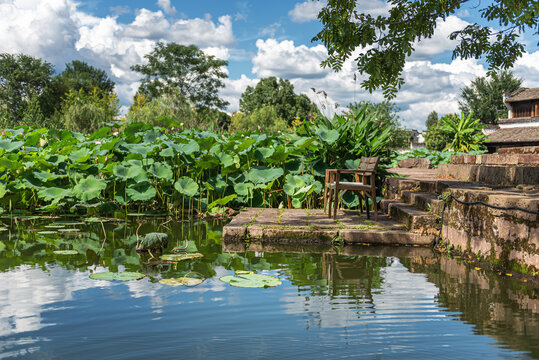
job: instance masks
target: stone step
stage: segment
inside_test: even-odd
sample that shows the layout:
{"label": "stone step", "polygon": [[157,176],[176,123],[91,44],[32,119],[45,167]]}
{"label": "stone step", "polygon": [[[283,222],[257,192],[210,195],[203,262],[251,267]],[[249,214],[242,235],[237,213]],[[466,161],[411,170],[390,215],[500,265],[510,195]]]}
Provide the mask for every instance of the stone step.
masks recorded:
{"label": "stone step", "polygon": [[382,209],[394,220],[404,224],[407,229],[412,232],[427,235],[433,235],[438,232],[440,219],[436,216],[406,204],[401,201],[384,199],[381,203]]}
{"label": "stone step", "polygon": [[340,231],[340,235],[346,244],[369,244],[392,245],[396,244],[403,245],[430,245],[435,240],[435,236],[431,234],[422,234],[404,231],[402,230],[379,230],[381,231],[365,230],[347,229]]}
{"label": "stone step", "polygon": [[439,164],[439,176],[452,178],[457,180],[502,186],[514,186],[524,184],[539,184],[539,166],[505,166],[462,164]]}
{"label": "stone step", "polygon": [[386,199],[402,199],[402,193],[406,191],[414,191],[431,194],[437,196],[442,194],[450,187],[458,185],[460,182],[455,180],[439,179],[420,179],[406,179],[394,177],[395,178],[387,178],[385,186]]}
{"label": "stone step", "polygon": [[539,154],[527,153],[529,154],[509,153],[501,154],[492,154],[470,155],[452,155],[450,163],[454,165],[461,165],[465,164],[476,165],[484,165],[507,166],[513,165],[530,166],[539,166]]}
{"label": "stone step", "polygon": [[401,192],[401,197],[402,201],[417,208],[418,209],[427,212],[431,214],[440,216],[443,206],[443,201],[439,197],[439,196],[427,193],[415,191],[411,191],[407,190]]}

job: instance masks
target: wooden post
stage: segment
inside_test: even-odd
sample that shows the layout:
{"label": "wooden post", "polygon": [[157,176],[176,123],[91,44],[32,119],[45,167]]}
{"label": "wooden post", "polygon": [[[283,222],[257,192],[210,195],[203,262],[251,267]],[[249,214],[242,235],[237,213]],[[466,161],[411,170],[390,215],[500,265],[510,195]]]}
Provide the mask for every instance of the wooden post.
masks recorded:
{"label": "wooden post", "polygon": [[539,103],[535,103],[535,114],[532,116],[539,116]]}

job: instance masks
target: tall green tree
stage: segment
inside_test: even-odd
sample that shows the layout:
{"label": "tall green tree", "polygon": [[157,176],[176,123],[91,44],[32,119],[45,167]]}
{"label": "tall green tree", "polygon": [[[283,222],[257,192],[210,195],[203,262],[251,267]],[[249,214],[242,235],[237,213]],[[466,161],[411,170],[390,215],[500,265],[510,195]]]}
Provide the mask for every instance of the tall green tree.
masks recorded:
{"label": "tall green tree", "polygon": [[268,77],[260,80],[255,87],[248,86],[242,94],[240,98],[240,111],[248,115],[260,109],[269,105],[275,110],[277,117],[286,120],[289,125],[298,117],[303,120],[308,118],[310,114],[314,114],[318,111],[306,95],[302,94],[299,95],[294,92],[294,88],[290,81],[285,79],[278,79],[275,77]]}
{"label": "tall green tree", "polygon": [[22,54],[15,55],[3,52],[0,56],[0,119],[2,119],[2,126],[12,127],[20,124],[24,117],[27,106],[32,103],[33,112],[37,103],[42,104],[44,90],[51,82],[51,78],[54,72],[53,65],[43,60]]}
{"label": "tall green tree", "polygon": [[510,71],[501,71],[491,74],[491,77],[478,77],[468,86],[462,89],[461,94],[462,100],[458,102],[460,110],[465,114],[474,113],[474,117],[480,119],[481,122],[487,124],[497,124],[499,118],[507,117],[507,109],[503,102],[503,92],[511,92],[516,90],[522,85],[522,79],[518,78]]}
{"label": "tall green tree", "polygon": [[432,111],[428,116],[425,124],[426,126],[427,131],[437,126],[439,121],[437,112],[436,111]]}
{"label": "tall green tree", "polygon": [[[317,15],[324,27],[312,40],[321,41],[328,50],[328,57],[322,65],[338,70],[342,69],[345,60],[349,58],[356,48],[364,49],[355,60],[359,71],[367,75],[367,79],[362,82],[362,87],[372,92],[380,87],[387,98],[392,98],[405,81],[402,74],[407,57],[411,55],[418,43],[433,36],[439,20],[444,20],[449,16],[455,14],[468,0],[426,0],[422,1],[406,0],[389,0],[389,16],[374,16],[368,13],[358,13],[358,0],[327,0],[327,4]],[[493,73],[498,70],[511,68],[524,51],[524,43],[518,36],[528,29],[537,34],[539,15],[539,7],[537,1],[516,1],[494,0],[485,4],[479,3],[476,8],[485,25],[471,24],[451,34],[450,39],[458,41],[453,53],[453,58],[478,58],[484,56],[489,66],[489,72]],[[499,25],[499,29],[494,29],[493,24]]]}
{"label": "tall green tree", "polygon": [[88,94],[92,92],[94,88],[102,89],[102,93],[111,94],[114,89],[115,83],[110,79],[105,71],[101,69],[92,66],[83,61],[74,60],[70,63],[67,63],[64,71],[58,76],[70,90],[78,91],[82,89]]}
{"label": "tall green tree", "polygon": [[132,66],[131,69],[140,73],[144,76],[141,81],[139,92],[151,100],[163,95],[176,96],[180,97],[181,102],[187,101],[194,104],[198,108],[212,108],[223,109],[229,104],[218,96],[218,91],[225,86],[223,81],[227,76],[223,69],[229,63],[225,61],[206,54],[194,45],[185,46],[174,43],[167,43],[159,42],[151,53],[145,55],[148,64],[140,64]]}

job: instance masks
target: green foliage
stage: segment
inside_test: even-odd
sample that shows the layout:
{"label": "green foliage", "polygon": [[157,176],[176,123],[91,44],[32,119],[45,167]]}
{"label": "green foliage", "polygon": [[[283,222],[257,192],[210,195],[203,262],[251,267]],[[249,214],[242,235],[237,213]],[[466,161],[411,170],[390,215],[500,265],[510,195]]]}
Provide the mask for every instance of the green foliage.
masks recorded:
{"label": "green foliage", "polygon": [[58,77],[63,83],[66,88],[65,94],[71,90],[75,91],[84,90],[85,93],[89,94],[93,92],[95,87],[100,90],[103,95],[109,95],[113,93],[115,84],[108,76],[104,70],[96,68],[83,61],[74,60],[70,63],[66,64],[66,68]]}
{"label": "green foliage", "polygon": [[164,95],[175,96],[180,103],[188,102],[194,104],[197,108],[212,108],[223,109],[229,104],[218,96],[219,90],[224,87],[223,79],[228,78],[223,69],[227,62],[206,54],[195,46],[185,46],[174,43],[165,44],[160,41],[151,53],[144,56],[149,63],[142,65],[135,65],[130,68],[140,73],[144,76],[141,81],[139,92],[151,100]]}
{"label": "green foliage", "polygon": [[[0,126],[5,127],[11,127],[26,124],[22,121],[30,121],[29,126],[35,122],[41,120],[40,113],[40,108],[44,91],[51,82],[51,77],[54,71],[52,64],[42,60],[24,54],[14,55],[6,53],[1,53],[0,58]],[[27,108],[31,105],[30,109]]]}
{"label": "green foliage", "polygon": [[[388,16],[375,16],[368,13],[358,13],[358,0],[329,0],[318,16],[324,27],[312,40],[321,42],[327,47],[329,56],[322,65],[338,70],[342,68],[344,61],[350,57],[356,48],[367,49],[359,53],[356,59],[358,70],[368,76],[361,85],[370,92],[382,87],[386,98],[393,98],[404,82],[402,74],[407,57],[411,55],[418,43],[433,36],[438,21],[443,20],[458,11],[465,1],[457,0],[442,1],[432,0],[420,1],[398,0],[390,1],[391,9]],[[535,32],[538,25],[539,9],[536,1],[523,1],[507,3],[501,0],[495,0],[476,10],[485,21],[486,27],[475,23],[452,33],[450,39],[459,41],[453,52],[453,58],[478,58],[485,55],[491,75],[497,70],[510,68],[524,51],[524,46],[518,35],[529,29]],[[493,28],[491,23],[496,23],[502,28],[501,32]]]}
{"label": "green foliage", "polygon": [[442,130],[450,136],[451,142],[447,145],[445,149],[449,149],[460,152],[467,152],[480,150],[484,147],[482,145],[488,138],[480,131],[485,127],[480,124],[480,119],[473,119],[473,113],[471,113],[466,117],[463,112],[460,117],[456,116],[446,116],[441,118],[443,125]]}
{"label": "green foliage", "polygon": [[367,109],[367,112],[376,118],[376,119],[382,127],[391,126],[391,133],[390,140],[387,146],[392,149],[409,147],[412,135],[411,131],[402,127],[398,114],[399,108],[393,103],[388,101],[384,101],[380,103],[376,103],[368,101],[361,101],[349,105],[349,108],[352,113],[356,112],[366,105]]}
{"label": "green foliage", "polygon": [[134,123],[138,122],[158,126],[162,125],[162,119],[165,118],[173,120],[176,125],[182,124],[186,127],[191,127],[195,125],[196,121],[196,112],[190,103],[178,97],[164,94],[145,102],[137,107],[132,107],[127,115],[127,119]]}
{"label": "green foliage", "polygon": [[118,99],[114,93],[108,95],[98,88],[94,88],[92,92],[86,93],[84,89],[80,89],[77,91],[70,91],[67,95],[62,106],[61,113],[59,116],[59,122],[67,129],[87,134],[94,132],[106,124],[112,122],[118,115],[119,110]]}
{"label": "green foliage", "polygon": [[242,94],[240,98],[240,111],[248,115],[252,114],[258,110],[268,106],[273,107],[277,115],[276,118],[284,119],[288,125],[292,125],[292,122],[297,118],[304,120],[308,118],[312,114],[316,114],[317,110],[315,106],[311,104],[309,98],[303,94],[299,95],[295,94],[293,85],[286,79],[278,79],[275,77],[268,77],[260,80],[255,87],[248,86]]}
{"label": "green foliage", "polygon": [[439,121],[437,112],[436,111],[432,111],[428,116],[425,124],[427,131],[437,126]]}
{"label": "green foliage", "polygon": [[439,164],[446,164],[450,163],[451,157],[453,155],[472,154],[476,155],[485,153],[487,150],[472,151],[468,153],[448,151],[444,151],[428,150],[425,148],[418,148],[402,153],[393,153],[391,160],[391,167],[397,167],[398,162],[404,159],[411,158],[426,158],[430,160],[434,167],[438,167]]}
{"label": "green foliage", "polygon": [[449,134],[443,130],[442,126],[435,126],[428,129],[425,138],[425,145],[427,149],[434,151],[441,151],[446,148],[446,146],[450,143],[451,139]]}
{"label": "green foliage", "polygon": [[492,73],[490,77],[478,77],[468,86],[462,89],[461,93],[462,101],[459,101],[460,110],[466,115],[473,112],[475,117],[485,124],[497,124],[499,118],[507,118],[507,109],[503,102],[503,92],[512,92],[518,89],[522,83],[522,79],[516,77],[512,72],[503,71]]}
{"label": "green foliage", "polygon": [[236,131],[256,131],[259,127],[261,132],[271,135],[275,135],[288,129],[286,120],[278,116],[277,109],[271,105],[265,105],[255,110],[251,114],[247,115],[243,113],[235,113],[231,120],[231,130]]}

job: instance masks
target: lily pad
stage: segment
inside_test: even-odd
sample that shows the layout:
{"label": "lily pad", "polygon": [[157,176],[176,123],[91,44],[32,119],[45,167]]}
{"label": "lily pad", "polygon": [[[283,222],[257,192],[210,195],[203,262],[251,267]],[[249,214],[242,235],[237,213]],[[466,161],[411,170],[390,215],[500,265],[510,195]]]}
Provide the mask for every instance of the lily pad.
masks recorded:
{"label": "lily pad", "polygon": [[75,250],[56,250],[52,253],[59,255],[75,255],[80,254]]}
{"label": "lily pad", "polygon": [[228,275],[220,278],[221,281],[228,283],[233,286],[237,287],[260,288],[272,287],[277,286],[283,284],[280,280],[274,277],[266,275],[256,274],[249,274],[239,275],[237,276]]}
{"label": "lily pad", "polygon": [[1,227],[0,228],[0,232],[7,231],[8,229],[9,228]]}
{"label": "lily pad", "polygon": [[65,225],[57,224],[52,224],[44,226],[44,228],[54,229],[58,229],[65,228]]}
{"label": "lily pad", "polygon": [[80,229],[70,228],[61,228],[56,231],[61,232],[78,232],[79,230]]}
{"label": "lily pad", "polygon": [[101,272],[97,273],[90,274],[90,278],[95,280],[118,281],[123,281],[138,280],[144,277],[145,275],[140,273],[132,272]]}
{"label": "lily pad", "polygon": [[44,230],[46,231],[41,231],[37,232],[37,234],[44,235],[52,235],[57,233],[57,231]]}
{"label": "lily pad", "polygon": [[165,254],[160,257],[161,260],[168,261],[180,261],[193,259],[197,258],[201,258],[205,255],[198,253],[187,253],[185,254]]}
{"label": "lily pad", "polygon": [[200,284],[204,281],[202,279],[186,277],[179,277],[181,278],[177,278],[161,279],[159,282],[163,284],[170,285],[179,286],[177,285],[191,286],[195,286]]}
{"label": "lily pad", "polygon": [[59,225],[68,226],[81,225],[85,224],[83,222],[71,221],[58,221],[50,225]]}

